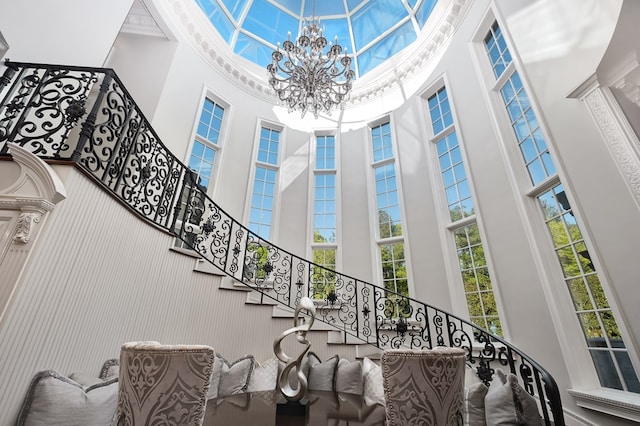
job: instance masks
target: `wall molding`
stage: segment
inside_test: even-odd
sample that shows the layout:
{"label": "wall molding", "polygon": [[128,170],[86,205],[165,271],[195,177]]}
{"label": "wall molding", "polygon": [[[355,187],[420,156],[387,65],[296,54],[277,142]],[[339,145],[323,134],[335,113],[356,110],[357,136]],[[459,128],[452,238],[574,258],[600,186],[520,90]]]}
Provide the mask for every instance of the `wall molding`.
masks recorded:
{"label": "wall molding", "polygon": [[568,95],[569,98],[577,98],[584,102],[617,166],[627,185],[632,194],[637,206],[640,210],[640,141],[630,125],[610,88],[602,85],[597,75],[595,73],[587,79],[581,85]]}
{"label": "wall molding", "polygon": [[637,153],[640,142],[626,120],[610,89],[599,87],[591,92],[583,99],[596,123],[607,145],[627,183],[639,208],[640,208],[640,160]]}
{"label": "wall molding", "polygon": [[5,177],[9,182],[8,187],[0,188],[0,215],[4,226],[0,235],[0,276],[2,276],[2,286],[0,286],[0,324],[2,320],[30,254],[34,243],[49,212],[53,210],[58,203],[66,198],[66,190],[61,180],[51,167],[35,155],[16,144],[8,142],[7,148],[14,161],[18,166],[17,170],[8,173]]}
{"label": "wall molding", "polygon": [[625,395],[629,392],[612,391],[604,389],[597,391],[583,391],[568,389],[569,394],[575,399],[578,406],[597,411],[636,422],[640,422],[640,411],[639,398],[634,395]]}
{"label": "wall molding", "polygon": [[[433,18],[440,18],[428,34],[422,34],[414,44],[405,48],[405,57],[384,71],[370,71],[374,78],[362,77],[355,83],[349,98],[345,103],[345,109],[403,88],[407,79],[420,76],[420,72],[429,64],[431,59],[445,46],[461,23],[473,0],[449,0],[439,15]],[[267,82],[265,69],[262,78],[246,69],[248,67],[253,68],[258,66],[243,58],[237,57],[212,27],[210,23],[202,18],[202,14],[195,1],[189,0],[168,0],[160,5],[179,27],[183,33],[205,60],[236,86],[262,99],[278,104],[277,97]],[[404,51],[395,55],[401,59]],[[370,79],[370,83],[358,84]],[[240,61],[248,63],[241,66]]]}

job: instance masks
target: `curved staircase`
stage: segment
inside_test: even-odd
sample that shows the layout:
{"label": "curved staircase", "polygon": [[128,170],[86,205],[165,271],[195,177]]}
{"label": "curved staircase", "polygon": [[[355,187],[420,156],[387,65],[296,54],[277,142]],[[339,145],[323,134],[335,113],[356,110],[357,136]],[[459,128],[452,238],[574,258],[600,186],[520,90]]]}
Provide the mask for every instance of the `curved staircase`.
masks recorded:
{"label": "curved staircase", "polygon": [[0,78],[0,156],[8,156],[7,144],[17,144],[45,160],[72,164],[149,224],[180,239],[208,265],[202,269],[224,276],[222,288],[247,291],[247,303],[272,304],[274,317],[289,317],[302,296],[312,295],[316,277],[330,277],[335,286],[327,292],[324,300],[317,300],[317,328],[328,330],[328,343],[357,344],[358,356],[372,356],[387,348],[423,349],[438,346],[461,347],[467,351],[467,363],[474,368],[481,380],[488,385],[497,367],[517,374],[528,392],[540,401],[542,415],[546,424],[564,425],[564,420],[559,391],[553,377],[534,360],[503,339],[465,320],[433,306],[315,264],[263,240],[229,215],[202,191],[190,170],[166,148],[113,70],[108,69],[7,62],[4,74]]}

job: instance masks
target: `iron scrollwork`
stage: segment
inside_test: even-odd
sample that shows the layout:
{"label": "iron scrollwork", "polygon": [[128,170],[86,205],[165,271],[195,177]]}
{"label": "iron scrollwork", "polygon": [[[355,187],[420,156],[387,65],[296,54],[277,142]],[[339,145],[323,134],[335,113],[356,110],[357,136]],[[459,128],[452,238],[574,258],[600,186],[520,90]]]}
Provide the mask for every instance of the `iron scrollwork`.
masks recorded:
{"label": "iron scrollwork", "polygon": [[318,307],[317,319],[331,324],[345,333],[381,349],[396,348],[428,349],[437,346],[461,347],[467,351],[467,361],[487,385],[499,366],[519,376],[527,392],[540,398],[546,423],[564,424],[559,391],[551,375],[528,356],[498,336],[468,321],[397,292],[362,281],[298,257],[257,236],[227,213],[210,198],[189,169],[166,148],[115,73],[107,69],[9,63],[0,81],[0,155],[7,155],[5,143],[18,143],[44,159],[64,159],[77,163],[82,169],[143,219],[173,234],[206,260],[231,277],[286,306],[293,307],[313,295],[314,287],[319,281],[328,286],[318,293],[322,300],[310,300],[314,308]]}

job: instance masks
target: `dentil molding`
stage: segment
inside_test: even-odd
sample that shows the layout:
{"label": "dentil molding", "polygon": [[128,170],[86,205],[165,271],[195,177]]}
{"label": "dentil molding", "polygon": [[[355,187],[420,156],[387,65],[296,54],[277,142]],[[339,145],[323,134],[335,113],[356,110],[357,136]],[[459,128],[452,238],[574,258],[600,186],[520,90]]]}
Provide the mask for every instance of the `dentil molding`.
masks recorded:
{"label": "dentil molding", "polygon": [[[181,29],[183,33],[206,60],[223,75],[237,86],[262,99],[277,103],[277,97],[266,81],[266,70],[264,71],[265,77],[261,78],[249,72],[238,65],[235,56],[226,43],[213,29],[211,23],[207,21],[194,0],[163,0],[160,4]],[[438,2],[445,8],[438,17],[435,29],[430,30],[428,36],[405,48],[414,51],[401,62],[394,65],[393,69],[383,72],[369,83],[359,86],[357,81],[349,98],[345,103],[346,107],[353,106],[401,88],[403,81],[418,75],[420,72],[448,41],[462,21],[473,0],[451,0]],[[361,81],[368,80],[365,76]]]}

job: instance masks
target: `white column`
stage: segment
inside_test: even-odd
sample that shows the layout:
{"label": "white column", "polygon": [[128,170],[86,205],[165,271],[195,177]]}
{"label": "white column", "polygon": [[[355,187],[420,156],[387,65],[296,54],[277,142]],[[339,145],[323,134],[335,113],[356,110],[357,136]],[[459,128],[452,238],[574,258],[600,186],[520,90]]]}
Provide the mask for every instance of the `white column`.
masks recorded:
{"label": "white column", "polygon": [[[610,88],[601,84],[595,74],[569,95],[583,101],[598,128],[605,143],[616,163],[620,172],[634,197],[637,205],[640,210],[640,140],[629,123]],[[631,89],[627,82],[627,91]]]}

